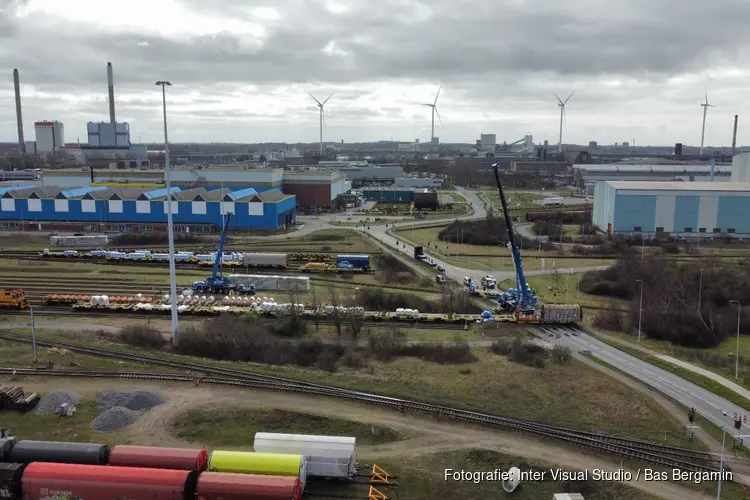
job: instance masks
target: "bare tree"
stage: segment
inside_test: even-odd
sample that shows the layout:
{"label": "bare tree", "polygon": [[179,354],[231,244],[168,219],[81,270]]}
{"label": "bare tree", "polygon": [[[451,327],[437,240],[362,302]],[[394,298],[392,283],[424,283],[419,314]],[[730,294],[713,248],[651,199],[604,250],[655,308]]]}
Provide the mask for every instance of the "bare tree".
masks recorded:
{"label": "bare tree", "polygon": [[340,311],[338,309],[341,302],[339,297],[337,288],[331,284],[328,289],[329,295],[330,304],[333,309],[331,318],[336,329],[337,336],[340,340],[342,336],[342,319]]}
{"label": "bare tree", "polygon": [[320,316],[319,315],[319,309],[321,305],[318,299],[316,288],[312,286],[311,293],[311,298],[312,302],[311,305],[314,312],[313,319],[316,331],[319,331]]}
{"label": "bare tree", "polygon": [[561,278],[562,278],[561,274],[555,266],[551,274],[552,280],[552,290],[555,297],[560,292],[561,282]]}

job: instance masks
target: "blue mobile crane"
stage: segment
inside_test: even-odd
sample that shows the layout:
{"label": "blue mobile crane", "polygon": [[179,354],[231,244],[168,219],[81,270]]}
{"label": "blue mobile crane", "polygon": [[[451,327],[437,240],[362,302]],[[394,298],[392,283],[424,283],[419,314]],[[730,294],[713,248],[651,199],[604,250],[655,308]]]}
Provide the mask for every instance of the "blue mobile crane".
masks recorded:
{"label": "blue mobile crane", "polygon": [[255,294],[255,286],[242,284],[238,285],[232,283],[228,277],[224,277],[223,272],[223,251],[230,220],[232,213],[227,211],[223,219],[223,228],[221,234],[217,252],[214,261],[212,274],[203,281],[193,282],[192,289],[194,293],[203,293],[226,294],[233,290],[244,295]]}
{"label": "blue mobile crane", "polygon": [[516,273],[517,288],[509,288],[499,294],[497,298],[499,307],[507,311],[514,312],[518,318],[523,315],[533,315],[536,311],[537,298],[534,291],[527,282],[525,276],[523,269],[520,252],[515,241],[515,235],[511,218],[506,200],[497,161],[492,166],[497,184],[508,234],[509,244]]}

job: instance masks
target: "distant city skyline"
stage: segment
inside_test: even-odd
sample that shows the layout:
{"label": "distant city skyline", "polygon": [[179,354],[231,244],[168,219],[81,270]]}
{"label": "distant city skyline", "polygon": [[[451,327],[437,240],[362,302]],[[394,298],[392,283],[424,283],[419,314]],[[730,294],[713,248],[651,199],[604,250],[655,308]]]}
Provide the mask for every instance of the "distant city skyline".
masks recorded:
{"label": "distant city skyline", "polygon": [[130,123],[133,142],[162,141],[160,93],[154,82],[163,78],[172,82],[167,99],[171,142],[314,143],[318,140],[318,108],[308,95],[336,95],[325,107],[324,141],[352,143],[386,140],[430,142],[430,109],[419,104],[432,101],[441,83],[440,110],[443,126],[436,119],[435,134],[442,143],[472,143],[483,133],[496,133],[498,143],[513,142],[530,133],[536,143],[558,144],[559,110],[555,96],[577,91],[567,106],[563,142],[585,145],[592,139],[602,145],[635,141],[636,146],[700,145],[704,85],[712,105],[706,122],[706,148],[731,146],[734,114],[739,114],[738,145],[743,143],[744,120],[750,120],[750,105],[745,98],[750,35],[744,27],[750,18],[750,5],[726,0],[684,0],[677,9],[667,0],[613,0],[604,4],[592,0],[524,2],[520,0],[470,0],[459,9],[454,2],[436,0],[428,4],[405,0],[278,0],[265,7],[247,7],[241,0],[159,0],[132,0],[122,9],[82,0],[8,0],[10,6],[0,11],[0,64],[6,76],[0,89],[0,141],[17,141],[12,69],[19,68],[26,140],[34,140],[34,121],[57,120],[64,122],[67,142],[86,141],[86,121],[108,121],[106,63],[113,62],[117,121]]}

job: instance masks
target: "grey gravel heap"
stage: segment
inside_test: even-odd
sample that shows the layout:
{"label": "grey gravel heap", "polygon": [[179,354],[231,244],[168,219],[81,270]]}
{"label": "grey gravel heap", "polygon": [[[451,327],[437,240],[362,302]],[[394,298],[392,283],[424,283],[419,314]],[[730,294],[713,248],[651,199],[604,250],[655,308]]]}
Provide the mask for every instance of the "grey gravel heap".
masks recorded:
{"label": "grey gravel heap", "polygon": [[60,390],[61,391],[53,391],[48,393],[42,397],[35,408],[35,412],[40,415],[47,415],[56,413],[62,404],[76,405],[80,401],[80,397],[76,392]]}
{"label": "grey gravel heap", "polygon": [[102,391],[97,393],[97,406],[100,411],[104,411],[117,406],[136,411],[140,410],[149,409],[153,407],[164,403],[165,401],[162,397],[157,394],[141,390],[127,393],[121,392]]}
{"label": "grey gravel heap", "polygon": [[119,406],[115,406],[104,411],[91,422],[91,428],[96,432],[100,433],[113,432],[124,428],[136,422],[138,418],[142,415],[142,411],[135,411]]}

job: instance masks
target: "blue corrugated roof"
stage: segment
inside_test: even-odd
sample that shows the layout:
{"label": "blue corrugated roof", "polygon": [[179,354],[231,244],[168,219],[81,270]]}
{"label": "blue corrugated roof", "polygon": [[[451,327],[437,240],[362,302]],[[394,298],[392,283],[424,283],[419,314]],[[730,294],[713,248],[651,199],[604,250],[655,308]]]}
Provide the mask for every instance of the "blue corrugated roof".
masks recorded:
{"label": "blue corrugated roof", "polygon": [[103,191],[109,189],[108,187],[104,186],[86,186],[84,187],[78,188],[61,192],[60,194],[66,198],[74,198],[83,196],[90,192],[99,191]]}
{"label": "blue corrugated roof", "polygon": [[256,190],[252,188],[248,188],[228,193],[227,193],[226,197],[233,201],[257,195],[258,194]]}
{"label": "blue corrugated roof", "polygon": [[18,190],[29,189],[35,188],[37,186],[34,184],[30,184],[28,185],[9,186],[0,188],[0,195],[4,195],[6,193],[10,191],[14,191]]}
{"label": "blue corrugated roof", "polygon": [[[150,200],[156,198],[162,197],[166,197],[168,192],[166,188],[162,188],[152,191],[143,193],[143,196]],[[170,193],[180,192],[182,188],[176,187],[171,187]]]}

